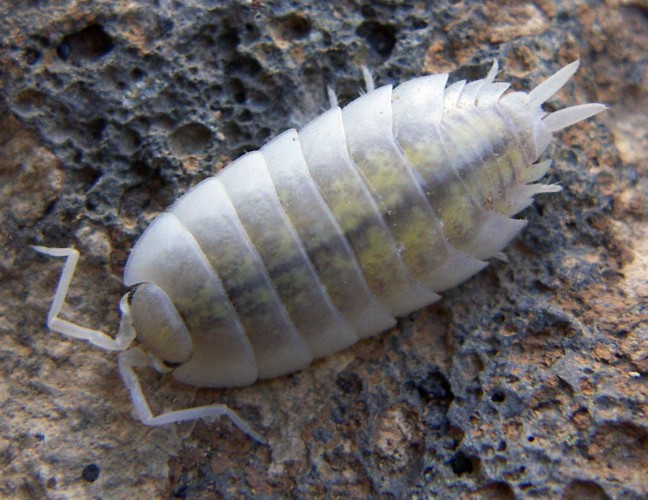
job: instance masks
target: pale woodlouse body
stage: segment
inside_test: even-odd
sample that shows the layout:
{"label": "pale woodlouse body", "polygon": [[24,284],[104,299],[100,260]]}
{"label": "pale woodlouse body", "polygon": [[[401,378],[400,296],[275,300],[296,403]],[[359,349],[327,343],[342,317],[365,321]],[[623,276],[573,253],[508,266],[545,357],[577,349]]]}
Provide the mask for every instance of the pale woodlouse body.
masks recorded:
{"label": "pale woodlouse body", "polygon": [[395,319],[439,300],[438,293],[462,282],[486,266],[485,259],[498,255],[526,223],[510,217],[530,204],[535,194],[560,190],[554,185],[531,184],[547,173],[550,161],[536,162],[551,141],[552,133],[604,110],[603,104],[585,104],[546,114],[541,107],[576,71],[578,62],[571,63],[529,93],[515,92],[502,96],[510,85],[495,82],[496,64],[485,79],[446,86],[448,74],[417,78],[394,88],[386,86],[367,93],[344,108],[335,106],[299,131],[289,130],[255,152],[249,153],[188,192],[150,225],[133,249],[126,266],[123,283],[132,289],[122,301],[121,332],[114,341],[101,332],[80,327],[57,318],[78,256],[73,250],[40,249],[50,254],[69,257],[48,321],[49,328],[112,349],[124,351],[136,334],[143,347],[120,354],[120,371],[128,387],[141,420],[154,424],[226,413],[249,434],[254,435],[228,408],[217,405],[151,417],[132,367],[150,365],[164,371],[163,362],[176,365],[173,377],[190,384],[215,387],[239,386],[299,370],[316,358],[329,355],[395,325]]}

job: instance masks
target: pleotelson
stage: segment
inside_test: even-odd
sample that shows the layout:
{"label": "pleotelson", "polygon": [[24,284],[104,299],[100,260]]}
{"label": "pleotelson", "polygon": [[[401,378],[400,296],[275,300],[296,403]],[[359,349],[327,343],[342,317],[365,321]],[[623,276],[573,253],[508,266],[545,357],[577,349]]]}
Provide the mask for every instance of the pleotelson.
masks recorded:
{"label": "pleotelson", "polygon": [[[142,344],[163,360],[179,363],[173,375],[181,381],[202,386],[236,386],[302,369],[314,359],[329,355],[393,326],[396,318],[439,300],[437,293],[459,284],[486,266],[484,259],[497,255],[526,223],[510,217],[532,202],[533,194],[554,189],[529,183],[544,175],[550,163],[534,163],[549,143],[551,132],[598,112],[599,108],[564,116],[547,128],[540,105],[569,79],[576,67],[549,81],[528,95],[518,92],[501,97],[509,85],[494,82],[495,68],[484,81],[447,85],[447,75],[435,75],[412,80],[398,87],[384,86],[359,98],[344,108],[332,108],[299,131],[289,130],[255,152],[249,153],[191,190],[147,229],[128,259],[124,280],[127,286],[139,285],[133,294],[131,308],[134,327]],[[160,317],[172,318],[162,327]]]}

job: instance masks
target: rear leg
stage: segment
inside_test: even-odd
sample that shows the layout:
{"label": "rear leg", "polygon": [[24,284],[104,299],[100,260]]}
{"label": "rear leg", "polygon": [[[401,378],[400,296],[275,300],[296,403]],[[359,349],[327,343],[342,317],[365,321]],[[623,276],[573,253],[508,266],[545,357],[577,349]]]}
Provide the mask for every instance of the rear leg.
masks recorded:
{"label": "rear leg", "polygon": [[334,109],[338,107],[338,101],[337,96],[334,89],[330,86],[327,86],[327,94],[328,96],[330,109]]}
{"label": "rear leg", "polygon": [[375,83],[372,75],[367,66],[363,65],[361,65],[361,69],[366,89],[366,92],[369,93],[375,90]]}
{"label": "rear leg", "polygon": [[[373,77],[370,72],[367,66],[361,64],[361,69],[366,90],[367,93],[372,92],[375,88],[375,83]],[[330,109],[337,108],[339,104],[335,90],[331,86],[327,86],[327,92],[329,103]]]}

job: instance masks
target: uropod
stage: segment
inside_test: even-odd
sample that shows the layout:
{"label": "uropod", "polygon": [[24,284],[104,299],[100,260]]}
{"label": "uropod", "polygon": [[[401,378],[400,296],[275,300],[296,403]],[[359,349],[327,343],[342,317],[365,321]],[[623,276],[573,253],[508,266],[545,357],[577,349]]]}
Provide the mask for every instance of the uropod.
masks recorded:
{"label": "uropod", "polygon": [[[458,285],[484,268],[491,257],[502,257],[502,250],[527,223],[511,217],[532,203],[535,194],[560,191],[560,186],[535,183],[549,170],[550,160],[538,161],[555,132],[598,113],[606,106],[590,102],[546,114],[541,107],[574,75],[579,61],[567,65],[529,92],[506,92],[510,84],[493,81],[498,70],[496,62],[484,80],[447,84],[448,74],[424,76],[398,85],[375,89],[366,71],[368,92],[343,108],[336,105],[298,131],[289,129],[255,152],[248,153],[189,191],[145,230],[127,260],[123,281],[129,290],[120,302],[121,320],[117,337],[58,318],[79,256],[75,249],[33,248],[49,255],[67,258],[47,320],[49,328],[66,336],[83,339],[105,349],[119,351],[118,365],[139,419],[148,426],[225,415],[244,432],[261,442],[261,438],[227,406],[218,404],[152,415],[134,368],[152,367],[185,383],[205,387],[237,387],[300,370],[316,359],[335,353],[395,325],[396,319],[439,300],[438,293]],[[128,348],[136,336],[140,346]]]}

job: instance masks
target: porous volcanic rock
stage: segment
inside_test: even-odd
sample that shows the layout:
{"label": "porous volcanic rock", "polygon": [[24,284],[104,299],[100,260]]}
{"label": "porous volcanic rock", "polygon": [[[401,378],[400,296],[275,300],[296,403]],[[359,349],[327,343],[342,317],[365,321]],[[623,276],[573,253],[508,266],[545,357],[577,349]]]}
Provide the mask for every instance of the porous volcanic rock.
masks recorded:
{"label": "porous volcanic rock", "polygon": [[[648,135],[648,11],[645,2],[616,0],[329,2],[280,1],[68,2],[11,0],[0,3],[0,326],[3,335],[0,436],[0,494],[12,498],[430,497],[491,498],[646,498],[648,494],[648,245],[647,205]],[[235,390],[197,390],[144,370],[141,375],[156,411],[212,402],[229,403],[269,441],[265,446],[251,441],[225,420],[149,429],[133,419],[128,396],[117,375],[115,355],[49,332],[43,324],[62,263],[31,252],[28,245],[76,246],[83,254],[65,310],[67,318],[114,333],[117,324],[121,274],[129,251],[147,224],[179,195],[244,152],[256,149],[285,129],[304,124],[327,107],[326,86],[333,86],[342,104],[356,97],[363,88],[360,65],[368,65],[378,84],[398,83],[425,73],[451,72],[451,80],[483,78],[495,58],[501,66],[500,78],[526,90],[579,56],[583,65],[572,81],[548,105],[548,110],[582,102],[604,102],[611,110],[558,134],[548,154],[555,160],[547,182],[561,183],[563,192],[541,196],[522,215],[530,224],[506,251],[509,262],[495,261],[475,278],[445,294],[442,301],[403,320],[391,331],[313,365],[299,373]]]}

